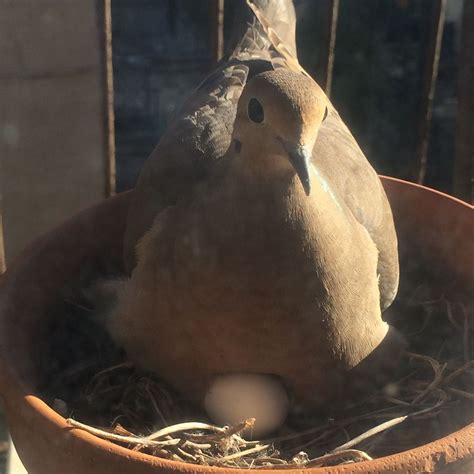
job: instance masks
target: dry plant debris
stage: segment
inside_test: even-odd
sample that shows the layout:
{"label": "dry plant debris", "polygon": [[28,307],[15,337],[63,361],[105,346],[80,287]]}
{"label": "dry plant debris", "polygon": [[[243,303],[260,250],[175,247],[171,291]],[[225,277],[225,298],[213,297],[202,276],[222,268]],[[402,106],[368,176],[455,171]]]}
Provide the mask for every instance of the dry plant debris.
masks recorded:
{"label": "dry plant debris", "polygon": [[6,454],[8,452],[9,448],[9,442],[7,441],[0,441],[0,455]]}
{"label": "dry plant debris", "polygon": [[[336,465],[367,460],[412,448],[441,437],[466,425],[474,416],[474,362],[470,353],[472,336],[467,314],[444,299],[413,305],[418,318],[404,317],[412,326],[401,328],[414,349],[426,347],[430,355],[407,351],[402,377],[359,403],[339,410],[326,419],[290,420],[277,436],[266,440],[245,440],[240,434],[253,425],[254,419],[244,420],[238,426],[222,427],[196,420],[206,418],[183,402],[154,375],[139,372],[127,361],[98,372],[83,390],[80,402],[71,406],[62,400],[55,400],[54,405],[62,414],[69,415],[68,421],[70,425],[134,450],[173,460],[206,465],[259,469],[264,468],[280,469]],[[437,325],[433,324],[433,313],[437,312]],[[445,315],[444,322],[440,324],[440,313]]]}

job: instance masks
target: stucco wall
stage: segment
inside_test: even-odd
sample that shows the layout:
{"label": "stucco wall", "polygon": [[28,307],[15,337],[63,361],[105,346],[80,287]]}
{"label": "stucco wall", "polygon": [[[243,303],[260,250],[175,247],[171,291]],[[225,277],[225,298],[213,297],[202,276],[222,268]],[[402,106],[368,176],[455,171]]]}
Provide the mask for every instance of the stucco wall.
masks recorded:
{"label": "stucco wall", "polygon": [[77,210],[102,199],[105,192],[104,123],[104,101],[100,47],[100,37],[96,0],[2,0],[0,11],[0,190],[3,194],[3,221],[7,262],[33,237]]}

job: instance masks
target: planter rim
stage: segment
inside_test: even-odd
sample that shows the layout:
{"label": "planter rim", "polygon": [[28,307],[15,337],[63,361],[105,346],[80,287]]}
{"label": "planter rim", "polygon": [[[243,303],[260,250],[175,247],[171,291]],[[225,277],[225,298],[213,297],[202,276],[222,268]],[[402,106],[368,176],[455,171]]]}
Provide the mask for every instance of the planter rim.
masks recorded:
{"label": "planter rim", "polygon": [[[440,465],[449,464],[451,458],[456,459],[474,455],[474,423],[471,423],[460,430],[422,446],[398,453],[368,461],[330,467],[291,468],[283,470],[288,473],[348,474],[358,472],[386,472],[387,468],[396,466],[405,470],[400,472],[408,472],[408,469],[418,469],[430,472],[440,462],[440,458],[444,458]],[[60,415],[39,398],[33,395],[25,394],[23,398],[25,403],[33,410],[41,414],[62,431],[68,431],[74,436],[88,443],[92,443],[106,451],[123,457],[132,458],[155,467],[185,473],[241,473],[255,473],[255,470],[248,469],[199,465],[170,460],[134,451],[100,438],[81,429],[75,428],[68,424],[65,418]],[[275,474],[275,469],[261,469],[257,471],[266,474]]]}
{"label": "planter rim", "polygon": [[471,210],[474,210],[474,205],[469,204],[469,203],[451,195],[435,189],[428,186],[409,181],[399,178],[383,175],[379,175],[379,178],[381,178],[382,182],[392,182],[397,183],[401,185],[417,189],[423,192],[427,192],[440,197],[441,198],[445,198],[454,203],[459,204]]}
{"label": "planter rim", "polygon": [[[81,429],[72,427],[67,421],[40,398],[30,393],[14,373],[5,364],[0,355],[0,389],[4,392],[0,394],[8,410],[10,398],[21,399],[23,405],[22,410],[35,412],[63,433],[68,432],[74,437],[86,443],[91,444],[114,455],[131,459],[155,467],[158,473],[160,468],[167,472],[198,473],[249,473],[255,470],[198,465],[170,460],[134,451],[100,438]],[[289,473],[309,473],[344,474],[360,472],[410,472],[431,471],[437,466],[444,466],[457,459],[469,459],[474,457],[474,423],[470,423],[460,430],[427,444],[405,451],[368,461],[330,467],[284,469]],[[440,199],[445,199],[473,211],[474,206],[452,196],[425,186],[392,177],[380,176],[383,182],[392,182],[427,193],[434,194]],[[9,272],[28,256],[38,240],[34,240],[12,264],[9,271],[0,276],[0,289],[7,279]],[[107,200],[129,199],[132,192],[125,192],[117,195]],[[274,474],[275,470],[269,469],[259,470],[263,474]]]}

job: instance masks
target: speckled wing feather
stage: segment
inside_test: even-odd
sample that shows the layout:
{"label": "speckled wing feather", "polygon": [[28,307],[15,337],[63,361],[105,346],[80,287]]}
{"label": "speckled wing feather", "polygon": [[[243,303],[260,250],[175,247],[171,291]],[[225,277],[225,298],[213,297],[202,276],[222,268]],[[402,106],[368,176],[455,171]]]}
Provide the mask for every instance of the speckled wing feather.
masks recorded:
{"label": "speckled wing feather", "polygon": [[[246,2],[249,8],[251,18],[247,24],[246,30],[230,55],[230,59],[248,60],[257,58],[260,59],[265,59],[271,62],[272,58],[288,56],[292,62],[296,55],[295,32],[296,21],[294,9],[291,1],[254,0]],[[282,51],[274,46],[281,45]]]}
{"label": "speckled wing feather", "polygon": [[136,186],[129,212],[124,244],[124,256],[126,265],[129,271],[135,266],[135,249],[138,242],[151,225],[154,219],[162,210],[174,204],[180,199],[190,195],[198,184],[207,178],[211,165],[224,155],[230,143],[233,123],[235,119],[237,103],[247,78],[249,68],[243,64],[225,64],[205,80],[188,99],[145,164]]}
{"label": "speckled wing feather", "polygon": [[310,76],[299,63],[296,52],[289,43],[286,43],[279,34],[275,27],[279,18],[275,15],[271,18],[266,11],[261,8],[258,1],[254,0],[247,0],[247,4],[254,14],[259,24],[260,28],[254,30],[260,32],[260,36],[270,43],[271,48],[268,48],[271,56],[272,62],[276,67],[286,67],[292,70],[303,73],[308,76]]}

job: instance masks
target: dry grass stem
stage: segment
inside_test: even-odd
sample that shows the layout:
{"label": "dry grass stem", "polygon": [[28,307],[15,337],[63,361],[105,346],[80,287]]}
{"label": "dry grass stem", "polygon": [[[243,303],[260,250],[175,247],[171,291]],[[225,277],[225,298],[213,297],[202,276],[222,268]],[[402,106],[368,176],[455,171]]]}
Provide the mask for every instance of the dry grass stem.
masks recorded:
{"label": "dry grass stem", "polygon": [[450,375],[445,378],[444,383],[448,384],[452,382],[458,377],[467,371],[471,369],[474,369],[474,360],[470,360],[465,363],[460,367],[452,372]]}
{"label": "dry grass stem", "polygon": [[470,323],[468,315],[466,310],[464,306],[462,306],[463,314],[464,318],[463,333],[463,341],[464,359],[465,363],[469,362],[471,360],[470,345]]}
{"label": "dry grass stem", "polygon": [[142,439],[149,440],[154,440],[179,432],[194,430],[201,430],[218,432],[222,433],[223,431],[225,434],[225,429],[211,424],[199,422],[186,422],[166,427],[149,435]]}
{"label": "dry grass stem", "polygon": [[469,400],[473,400],[474,402],[474,393],[466,392],[466,391],[454,388],[449,388],[446,390],[451,393],[458,396],[465,398]]}
{"label": "dry grass stem", "polygon": [[332,463],[337,460],[343,462],[339,462],[336,464],[340,464],[349,460],[354,461],[369,461],[374,459],[366,453],[362,451],[353,449],[347,449],[345,450],[339,451],[327,454],[311,460],[305,464],[305,467],[319,467]]}
{"label": "dry grass stem", "polygon": [[271,447],[271,445],[264,444],[260,445],[260,444],[252,448],[242,451],[237,452],[233,454],[229,455],[216,459],[216,463],[219,464],[225,463],[232,460],[235,460],[242,457],[258,453]]}
{"label": "dry grass stem", "polygon": [[439,362],[428,356],[424,355],[407,352],[406,354],[412,358],[416,358],[428,362],[431,366],[434,372],[434,377],[431,383],[418,395],[413,399],[412,404],[417,404],[426,397],[426,395],[438,387],[442,380],[444,370],[446,369],[447,363],[445,363],[441,366]]}
{"label": "dry grass stem", "polygon": [[340,451],[344,451],[353,447],[365,440],[387,429],[391,428],[404,421],[408,418],[408,415],[400,417],[388,421],[374,427],[370,429],[353,439],[334,449],[333,448],[333,452],[336,453]]}
{"label": "dry grass stem", "polygon": [[161,447],[179,444],[180,439],[174,439],[163,441],[155,441],[134,435],[132,436],[126,436],[95,428],[77,421],[70,418],[66,420],[68,424],[75,428],[78,428],[88,432],[101,438],[128,444],[139,444],[145,446],[156,446]]}

